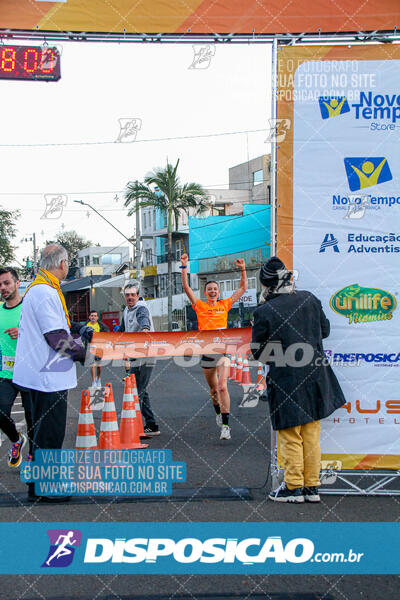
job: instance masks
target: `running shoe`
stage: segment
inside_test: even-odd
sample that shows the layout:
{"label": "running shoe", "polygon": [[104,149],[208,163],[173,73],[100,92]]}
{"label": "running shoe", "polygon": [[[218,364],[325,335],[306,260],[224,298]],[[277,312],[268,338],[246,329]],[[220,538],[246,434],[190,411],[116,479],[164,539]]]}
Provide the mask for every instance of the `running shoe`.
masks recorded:
{"label": "running shoe", "polygon": [[12,447],[9,453],[8,460],[8,466],[13,468],[17,468],[20,464],[22,460],[22,452],[21,452],[27,441],[26,436],[22,433],[20,433],[20,437],[18,441],[12,444]]}
{"label": "running shoe", "polygon": [[222,421],[222,415],[221,413],[216,415],[216,423],[219,428],[221,428],[223,424]]}
{"label": "running shoe", "polygon": [[304,497],[306,502],[320,502],[320,497],[318,491],[318,487],[314,486],[308,487],[304,486],[303,491]]}
{"label": "running shoe", "polygon": [[148,426],[144,427],[144,432],[147,437],[157,436],[161,434],[157,425],[150,425],[152,426]]}
{"label": "running shoe", "polygon": [[231,439],[231,435],[230,428],[228,425],[222,425],[221,429],[220,440],[229,440]]}
{"label": "running shoe", "polygon": [[288,488],[285,482],[282,482],[280,486],[275,490],[270,492],[268,496],[269,499],[276,502],[281,502],[304,503],[305,500],[302,487],[291,490]]}

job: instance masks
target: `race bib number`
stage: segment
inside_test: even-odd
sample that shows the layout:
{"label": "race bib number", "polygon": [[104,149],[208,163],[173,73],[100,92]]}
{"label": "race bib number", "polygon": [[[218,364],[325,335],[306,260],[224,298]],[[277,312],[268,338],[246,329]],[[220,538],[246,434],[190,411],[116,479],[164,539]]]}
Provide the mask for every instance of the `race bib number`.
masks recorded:
{"label": "race bib number", "polygon": [[8,356],[2,355],[2,370],[7,371],[13,371],[15,362],[15,357]]}

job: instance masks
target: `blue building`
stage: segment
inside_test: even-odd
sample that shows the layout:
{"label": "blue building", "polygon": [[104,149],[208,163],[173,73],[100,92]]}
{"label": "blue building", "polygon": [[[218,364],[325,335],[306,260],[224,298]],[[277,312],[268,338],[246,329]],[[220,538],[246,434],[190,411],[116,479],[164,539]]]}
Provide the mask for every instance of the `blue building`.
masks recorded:
{"label": "blue building", "polygon": [[199,289],[202,295],[206,281],[213,280],[218,282],[222,297],[229,297],[239,287],[240,273],[234,263],[236,258],[245,258],[248,280],[248,289],[241,306],[236,306],[236,313],[232,309],[230,316],[231,321],[238,318],[240,307],[242,324],[250,319],[252,310],[256,305],[260,289],[258,274],[261,264],[269,258],[271,237],[270,226],[270,205],[258,204],[243,204],[243,215],[219,216],[212,216],[205,218],[189,217],[190,272],[197,274],[199,282]]}

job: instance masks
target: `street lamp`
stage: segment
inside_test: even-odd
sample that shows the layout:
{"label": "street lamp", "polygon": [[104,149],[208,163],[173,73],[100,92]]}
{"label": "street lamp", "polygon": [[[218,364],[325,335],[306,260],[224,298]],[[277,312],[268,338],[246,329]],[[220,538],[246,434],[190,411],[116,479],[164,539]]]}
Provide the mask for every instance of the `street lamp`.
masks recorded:
{"label": "street lamp", "polygon": [[[136,245],[134,242],[134,238],[129,238],[116,227],[98,211],[93,206],[88,203],[81,200],[74,200],[75,203],[79,203],[79,204],[87,206],[97,214],[105,221],[111,226],[125,239],[136,249]],[[139,282],[140,284],[140,267],[136,269],[136,278]],[[140,257],[138,260],[140,261]]]}

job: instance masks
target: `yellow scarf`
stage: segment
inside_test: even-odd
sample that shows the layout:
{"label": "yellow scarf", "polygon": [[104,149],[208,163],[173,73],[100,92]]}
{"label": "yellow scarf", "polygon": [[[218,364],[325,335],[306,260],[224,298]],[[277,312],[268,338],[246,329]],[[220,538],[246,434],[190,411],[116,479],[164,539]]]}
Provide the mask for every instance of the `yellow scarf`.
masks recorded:
{"label": "yellow scarf", "polygon": [[56,289],[63,307],[68,324],[70,328],[71,324],[64,296],[61,290],[60,285],[58,278],[53,275],[48,271],[44,269],[39,269],[37,273],[36,277],[26,290],[25,293],[32,287],[36,285],[43,284],[48,285],[54,289]]}

